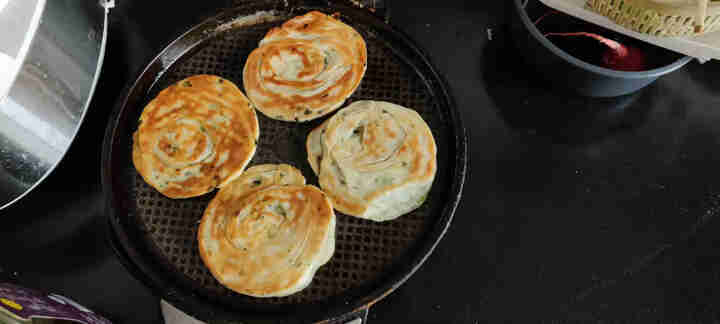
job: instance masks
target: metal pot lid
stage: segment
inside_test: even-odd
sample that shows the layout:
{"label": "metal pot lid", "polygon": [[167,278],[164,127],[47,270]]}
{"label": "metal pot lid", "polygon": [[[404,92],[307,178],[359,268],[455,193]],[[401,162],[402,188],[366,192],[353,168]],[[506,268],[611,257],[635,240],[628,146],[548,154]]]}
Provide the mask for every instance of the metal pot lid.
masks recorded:
{"label": "metal pot lid", "polygon": [[40,0],[0,0],[0,94],[0,209],[5,208],[29,192],[49,174],[64,156],[77,132],[85,114],[97,81],[104,56],[107,31],[107,17],[109,9],[114,5],[114,1]]}
{"label": "metal pot lid", "polygon": [[3,41],[0,44],[0,100],[5,97],[17,74],[26,54],[33,36],[37,28],[42,10],[45,5],[45,0],[34,0],[20,1],[0,0],[0,37]]}

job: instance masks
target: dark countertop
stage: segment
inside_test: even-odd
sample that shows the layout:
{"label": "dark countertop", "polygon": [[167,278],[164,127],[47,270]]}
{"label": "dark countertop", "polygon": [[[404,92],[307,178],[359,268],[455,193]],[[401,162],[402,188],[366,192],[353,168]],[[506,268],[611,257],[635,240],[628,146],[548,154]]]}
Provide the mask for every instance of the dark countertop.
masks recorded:
{"label": "dark countertop", "polygon": [[[463,199],[449,232],[429,260],[407,283],[371,309],[371,323],[474,323],[494,319],[551,318],[555,319],[716,320],[720,317],[720,248],[716,233],[720,228],[720,183],[717,172],[720,159],[720,87],[714,83],[720,75],[720,63],[692,63],[635,95],[619,99],[589,100],[551,90],[524,67],[506,41],[506,1],[392,1],[391,23],[411,35],[427,51],[450,84],[467,127],[470,140],[470,168]],[[160,323],[158,300],[124,270],[106,243],[106,222],[100,184],[100,151],[107,118],[123,87],[154,54],[191,24],[231,1],[141,1],[120,0],[111,17],[110,39],[103,73],[89,114],[67,156],[52,175],[27,197],[2,213],[0,273],[24,285],[66,295],[119,323]]]}

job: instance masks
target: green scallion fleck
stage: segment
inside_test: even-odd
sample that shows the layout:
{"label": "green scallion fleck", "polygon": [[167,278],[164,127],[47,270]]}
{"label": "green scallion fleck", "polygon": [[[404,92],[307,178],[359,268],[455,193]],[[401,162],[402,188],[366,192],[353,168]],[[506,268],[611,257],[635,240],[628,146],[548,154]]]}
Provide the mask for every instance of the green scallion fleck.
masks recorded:
{"label": "green scallion fleck", "polygon": [[385,186],[392,185],[393,183],[393,178],[388,176],[382,176],[374,179],[375,183]]}
{"label": "green scallion fleck", "polygon": [[427,193],[420,197],[420,199],[418,201],[418,205],[422,205],[424,203],[428,196],[428,193]]}
{"label": "green scallion fleck", "polygon": [[278,214],[279,214],[284,217],[285,217],[287,216],[287,212],[281,205],[277,205],[277,209],[276,207]]}

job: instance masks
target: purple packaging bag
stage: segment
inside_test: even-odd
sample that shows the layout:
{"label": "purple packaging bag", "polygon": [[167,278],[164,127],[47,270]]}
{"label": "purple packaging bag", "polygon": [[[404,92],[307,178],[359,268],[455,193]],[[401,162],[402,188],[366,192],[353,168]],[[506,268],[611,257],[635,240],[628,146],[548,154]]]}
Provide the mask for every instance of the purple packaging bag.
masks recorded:
{"label": "purple packaging bag", "polygon": [[7,283],[0,283],[0,312],[8,314],[13,318],[23,321],[28,321],[34,318],[43,318],[63,320],[86,324],[112,324],[111,322],[88,309],[65,297],[54,294],[47,294],[34,290]]}

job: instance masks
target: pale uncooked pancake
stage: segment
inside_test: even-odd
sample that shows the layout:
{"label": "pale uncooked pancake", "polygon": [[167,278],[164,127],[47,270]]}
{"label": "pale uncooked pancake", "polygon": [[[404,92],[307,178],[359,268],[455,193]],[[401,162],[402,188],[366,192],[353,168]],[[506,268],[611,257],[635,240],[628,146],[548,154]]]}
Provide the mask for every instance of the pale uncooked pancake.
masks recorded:
{"label": "pale uncooked pancake", "polygon": [[367,56],[366,44],[361,35],[351,27],[332,17],[316,11],[288,20],[280,27],[271,29],[248,58],[243,73],[245,91],[255,107],[270,118],[287,121],[307,121],[323,116],[337,109],[358,87],[366,70]]}
{"label": "pale uncooked pancake", "polygon": [[144,109],[140,118],[140,125],[134,135],[133,160],[136,169],[147,183],[169,198],[188,198],[202,195],[226,184],[241,174],[247,164],[255,153],[259,131],[257,116],[249,101],[234,83],[217,76],[209,75],[196,75],[180,81],[163,90]]}
{"label": "pale uncooked pancake", "polygon": [[[279,177],[277,169],[274,175],[260,178],[281,183],[264,187],[272,181],[257,185],[264,188],[256,191],[251,187],[247,196],[246,184],[256,183],[254,175],[242,176],[238,179],[243,183],[231,190],[234,184],[220,190],[218,194],[209,204],[202,219],[198,233],[199,248],[202,259],[213,275],[221,284],[238,293],[256,297],[280,297],[296,293],[309,285],[318,269],[330,260],[335,248],[335,216],[329,199],[316,187],[302,184],[304,179],[293,177]],[[287,184],[282,179],[294,179],[298,184]]]}
{"label": "pale uncooked pancake", "polygon": [[436,145],[432,134],[427,124],[415,111],[392,103],[375,101],[358,101],[339,111],[332,117],[310,133],[307,142],[308,160],[312,168],[318,176],[320,185],[332,200],[334,208],[346,214],[376,221],[385,221],[394,219],[415,209],[423,203],[430,189],[436,173]]}

